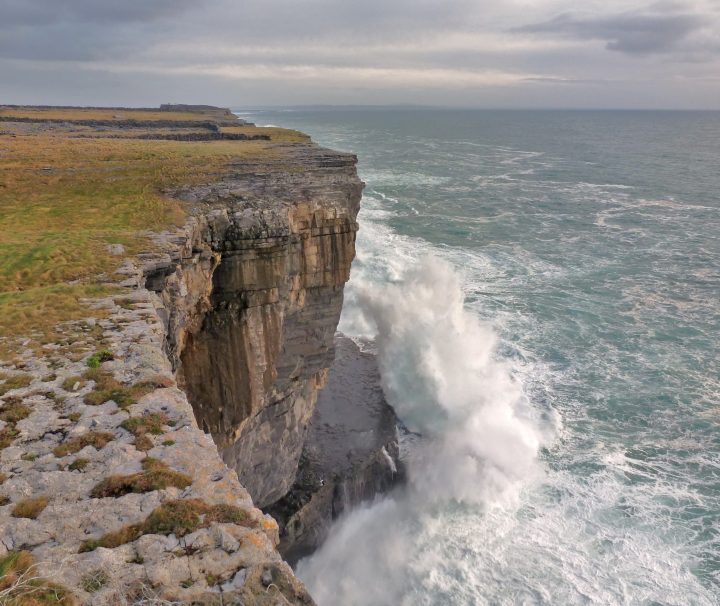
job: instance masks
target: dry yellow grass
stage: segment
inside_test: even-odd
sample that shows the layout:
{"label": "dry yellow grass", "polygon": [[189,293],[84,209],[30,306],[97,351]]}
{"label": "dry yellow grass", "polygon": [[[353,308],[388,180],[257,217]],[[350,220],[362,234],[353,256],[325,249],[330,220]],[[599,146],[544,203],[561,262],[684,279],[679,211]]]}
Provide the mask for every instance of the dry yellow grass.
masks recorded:
{"label": "dry yellow grass", "polygon": [[[294,131],[240,127],[244,132],[270,134],[271,141],[217,141],[195,142],[132,139],[80,138],[56,129],[16,135],[0,135],[0,359],[12,357],[16,338],[33,337],[30,346],[36,349],[44,343],[63,341],[59,323],[103,314],[102,310],[90,310],[84,302],[113,292],[114,272],[123,260],[108,253],[108,244],[122,244],[128,256],[152,248],[147,231],[160,230],[184,222],[184,205],[162,193],[174,186],[212,181],[222,174],[229,159],[274,159],[282,154],[274,144],[308,140]],[[97,109],[0,108],[0,116],[88,119],[112,119],[115,115],[141,120],[209,119],[203,113]]]}
{"label": "dry yellow grass", "polygon": [[30,551],[11,551],[0,558],[0,605],[7,606],[75,606],[78,602],[68,590],[39,576],[38,567]]}
{"label": "dry yellow grass", "polygon": [[164,111],[156,110],[124,108],[82,108],[60,107],[0,107],[0,117],[15,118],[25,118],[47,120],[110,120],[114,121],[127,120],[145,121],[150,120],[197,121],[207,121],[210,117],[206,112],[199,112]]}
{"label": "dry yellow grass", "polygon": [[310,142],[310,137],[302,132],[294,130],[275,127],[268,127],[244,126],[237,126],[221,127],[220,132],[228,134],[244,134],[249,136],[256,135],[269,135],[272,141],[286,143]]}
{"label": "dry yellow grass", "polygon": [[11,511],[11,516],[19,518],[36,519],[47,506],[49,502],[49,498],[46,496],[37,496],[39,497],[28,498],[17,503]]}

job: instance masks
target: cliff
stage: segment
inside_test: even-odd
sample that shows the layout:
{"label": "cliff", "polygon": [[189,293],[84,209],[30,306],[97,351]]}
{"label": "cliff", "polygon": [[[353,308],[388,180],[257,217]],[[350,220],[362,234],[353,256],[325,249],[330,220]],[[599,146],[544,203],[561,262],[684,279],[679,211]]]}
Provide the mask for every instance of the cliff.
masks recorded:
{"label": "cliff", "polygon": [[310,417],[333,359],[333,338],[342,306],[344,283],[348,280],[354,248],[357,215],[362,185],[356,175],[354,157],[304,145],[284,150],[282,164],[266,161],[229,163],[225,177],[213,184],[179,190],[175,195],[191,204],[195,214],[188,229],[181,258],[157,265],[147,284],[162,297],[167,316],[169,353],[201,426],[212,435],[226,463],[235,470],[259,507],[283,497],[294,480]]}
{"label": "cliff", "polygon": [[2,265],[0,401],[0,595],[19,600],[29,595],[46,603],[119,604],[163,600],[199,604],[312,604],[312,599],[276,550],[280,538],[276,522],[257,508],[281,499],[294,483],[311,416],[333,359],[333,337],[354,252],[355,222],[362,188],[353,156],[319,148],[301,134],[245,124],[214,108],[172,106],[157,110],[30,108],[0,108],[0,182],[2,245],[24,263]]}

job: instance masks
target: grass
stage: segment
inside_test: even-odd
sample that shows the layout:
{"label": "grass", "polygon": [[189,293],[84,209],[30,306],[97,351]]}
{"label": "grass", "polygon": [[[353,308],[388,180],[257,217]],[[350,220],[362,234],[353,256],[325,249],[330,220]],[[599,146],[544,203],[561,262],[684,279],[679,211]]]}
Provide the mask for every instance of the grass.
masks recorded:
{"label": "grass", "polygon": [[174,534],[179,538],[200,528],[208,527],[211,523],[234,523],[252,527],[254,523],[247,512],[241,508],[231,505],[210,505],[200,499],[177,499],[163,504],[151,512],[144,522],[125,526],[98,539],[90,539],[82,544],[80,552],[93,551],[99,547],[112,548],[134,541],[146,534],[160,534],[165,535]]}
{"label": "grass", "polygon": [[164,413],[154,412],[145,412],[142,416],[136,417],[130,417],[121,423],[121,427],[138,437],[144,434],[151,433],[149,434],[159,435],[163,433],[163,426],[168,425],[169,419]]}
{"label": "grass", "polygon": [[75,391],[74,389],[75,385],[78,385],[78,389],[82,389],[85,383],[84,377],[76,376],[72,376],[67,378],[62,382],[61,386],[63,390],[70,392]]}
{"label": "grass", "polygon": [[158,388],[168,387],[174,384],[173,380],[167,377],[159,376],[137,383],[131,386],[125,386],[115,379],[111,373],[98,368],[89,368],[84,375],[85,379],[92,380],[95,384],[92,390],[84,396],[84,404],[95,406],[112,400],[121,408],[126,408],[135,403],[142,397]]}
{"label": "grass", "polygon": [[77,470],[82,472],[87,466],[90,462],[88,459],[82,458],[76,458],[68,467],[69,470],[73,471]]}
{"label": "grass", "polygon": [[108,361],[114,360],[114,355],[108,350],[103,350],[98,352],[97,352],[88,357],[86,363],[89,368],[98,368],[101,363]]}
{"label": "grass", "polygon": [[148,451],[154,447],[154,442],[145,434],[136,437],[135,442],[135,446],[137,450],[145,452]]}
{"label": "grass", "polygon": [[121,423],[121,427],[132,433],[135,437],[135,446],[137,450],[144,451],[150,450],[155,445],[147,434],[158,435],[163,434],[163,426],[174,426],[174,421],[170,420],[164,413],[152,412],[147,412],[140,416],[130,417]]}
{"label": "grass", "polygon": [[63,457],[78,452],[87,446],[92,446],[98,450],[102,449],[104,446],[114,439],[114,435],[108,432],[91,431],[82,435],[74,437],[64,442],[56,447],[52,452],[58,457]]}
{"label": "grass", "polygon": [[88,593],[95,593],[101,589],[109,582],[110,578],[108,573],[101,569],[90,572],[81,579],[81,585],[84,591]]}
{"label": "grass", "polygon": [[208,114],[201,112],[171,112],[149,109],[115,108],[44,107],[0,107],[0,118],[27,118],[49,120],[110,120],[114,121],[129,120],[147,121],[152,120],[199,121],[208,121]]}
{"label": "grass", "polygon": [[[178,186],[216,181],[230,160],[283,157],[275,144],[305,139],[295,132],[278,129],[256,129],[270,135],[271,141],[210,141],[198,142],[102,138],[92,131],[86,138],[73,138],[57,129],[25,135],[20,129],[15,136],[0,136],[0,336],[0,358],[11,358],[20,337],[31,337],[30,347],[39,352],[43,344],[60,342],[64,337],[61,323],[106,315],[107,311],[88,307],[87,301],[119,292],[112,275],[123,260],[107,251],[110,244],[122,244],[128,256],[154,248],[146,232],[185,222],[184,204],[162,193]],[[0,116],[82,119],[112,119],[117,115],[139,119],[208,119],[202,113],[119,110],[115,109],[0,108]]]}
{"label": "grass", "polygon": [[14,424],[10,423],[0,430],[0,451],[10,446],[14,440],[19,434],[19,430],[17,430]]}
{"label": "grass", "polygon": [[310,137],[299,131],[275,127],[257,127],[249,126],[239,126],[221,127],[220,132],[227,134],[244,134],[248,136],[265,135],[270,137],[271,141],[278,143],[306,143],[310,141]]}
{"label": "grass", "polygon": [[49,503],[49,498],[46,496],[39,496],[20,501],[14,506],[11,512],[11,516],[18,518],[36,519]]}
{"label": "grass", "polygon": [[68,590],[39,576],[32,554],[28,551],[11,551],[0,558],[0,605],[5,606],[75,606],[77,601]]}
{"label": "grass", "polygon": [[90,494],[92,498],[118,497],[131,493],[144,493],[163,489],[168,487],[185,488],[191,484],[192,480],[189,476],[172,470],[163,462],[147,456],[142,462],[143,472],[126,475],[113,475],[103,480],[93,488]]}
{"label": "grass", "polygon": [[23,403],[22,398],[12,397],[8,397],[0,408],[0,419],[7,424],[0,431],[0,451],[10,446],[20,433],[16,426],[16,423],[28,417],[31,413],[31,409]]}
{"label": "grass", "polygon": [[[0,373],[0,397],[11,390],[20,389],[29,386],[32,381],[32,376],[26,373],[21,373],[13,375],[9,375],[5,373]],[[1,319],[0,324],[1,326]]]}
{"label": "grass", "polygon": [[0,420],[13,424],[18,422],[28,417],[31,413],[31,409],[19,398],[10,398],[0,406]]}

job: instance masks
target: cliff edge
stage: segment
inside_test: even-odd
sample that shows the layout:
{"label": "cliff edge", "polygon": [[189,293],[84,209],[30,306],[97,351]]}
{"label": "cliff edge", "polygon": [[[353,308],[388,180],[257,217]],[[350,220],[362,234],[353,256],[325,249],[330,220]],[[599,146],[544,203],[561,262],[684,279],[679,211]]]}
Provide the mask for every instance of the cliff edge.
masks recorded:
{"label": "cliff edge", "polygon": [[3,284],[0,301],[0,597],[13,604],[32,598],[48,604],[313,604],[312,599],[277,552],[279,537],[276,522],[257,508],[280,499],[293,486],[311,415],[333,359],[333,338],[353,255],[361,188],[354,156],[322,149],[297,132],[259,128],[236,119],[229,111],[201,106],[165,106],[161,109],[0,107],[0,242],[8,257],[0,267]]}

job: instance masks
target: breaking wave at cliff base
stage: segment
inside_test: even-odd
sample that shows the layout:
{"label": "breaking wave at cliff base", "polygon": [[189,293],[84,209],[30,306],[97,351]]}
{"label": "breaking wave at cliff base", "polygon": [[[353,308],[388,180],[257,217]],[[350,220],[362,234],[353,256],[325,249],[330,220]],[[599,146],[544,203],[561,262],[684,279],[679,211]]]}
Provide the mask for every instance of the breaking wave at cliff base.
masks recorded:
{"label": "breaking wave at cliff base", "polygon": [[[475,516],[497,507],[513,508],[525,483],[542,474],[536,455],[553,430],[546,424],[544,432],[509,364],[496,357],[497,335],[464,308],[460,279],[448,263],[428,257],[403,273],[399,281],[381,287],[356,287],[356,304],[367,322],[375,328],[375,341],[385,394],[410,432],[420,434],[410,447],[407,460],[408,485],[388,499],[356,511],[336,526],[327,542],[315,556],[300,563],[298,573],[307,582],[320,604],[397,604],[421,589],[427,604],[438,590],[426,587],[425,572],[437,571],[430,543],[447,540],[447,518]],[[461,569],[446,563],[447,574],[456,580],[446,588],[456,600],[464,592]],[[328,569],[338,562],[350,575]]]}

